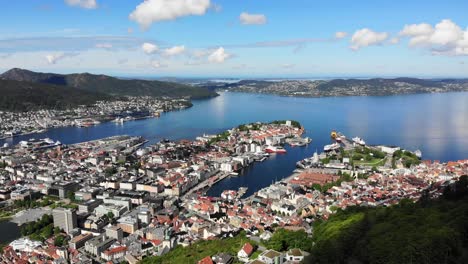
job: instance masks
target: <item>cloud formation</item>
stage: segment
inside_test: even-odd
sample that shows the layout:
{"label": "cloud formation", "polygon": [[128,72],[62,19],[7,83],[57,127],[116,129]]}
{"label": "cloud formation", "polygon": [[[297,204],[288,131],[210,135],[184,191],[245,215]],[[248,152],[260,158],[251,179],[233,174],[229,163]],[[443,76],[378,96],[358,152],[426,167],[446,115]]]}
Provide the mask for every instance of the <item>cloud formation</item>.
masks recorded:
{"label": "cloud formation", "polygon": [[65,0],[65,3],[70,6],[74,6],[83,8],[88,9],[96,9],[98,6],[96,0]]}
{"label": "cloud formation", "polygon": [[367,47],[373,45],[379,45],[381,44],[388,38],[389,34],[385,32],[376,32],[372,30],[367,28],[362,28],[364,29],[357,30],[353,35],[351,39],[351,44],[350,48],[353,50],[359,50],[360,48]]}
{"label": "cloud formation", "polygon": [[266,16],[262,14],[250,14],[246,12],[242,12],[239,17],[240,23],[244,25],[261,25],[266,24],[267,20]]}
{"label": "cloud formation", "polygon": [[400,33],[401,36],[405,37],[409,37],[409,46],[416,47],[426,48],[430,50],[432,54],[437,55],[459,56],[468,55],[468,29],[464,30],[459,26],[447,18],[438,23],[433,27],[432,25],[425,23],[406,25]]}
{"label": "cloud formation", "polygon": [[212,52],[208,57],[208,61],[212,63],[222,63],[226,60],[230,58],[232,55],[226,52],[225,51],[223,47],[219,47],[219,48]]}
{"label": "cloud formation", "polygon": [[148,42],[144,42],[146,43],[143,43],[141,47],[143,51],[147,54],[152,54],[158,51],[159,49],[160,48],[156,45]]}
{"label": "cloud formation", "polygon": [[48,64],[55,64],[59,61],[65,58],[77,56],[79,55],[79,53],[69,52],[67,53],[62,52],[58,53],[52,54],[47,54],[45,57],[46,60]]}
{"label": "cloud formation", "polygon": [[146,29],[150,27],[152,23],[168,20],[173,20],[181,17],[193,15],[204,15],[210,7],[210,0],[146,0],[137,6],[133,12],[129,15],[129,19],[136,22],[144,29]]}
{"label": "cloud formation", "polygon": [[345,32],[339,31],[341,32],[336,32],[335,34],[335,38],[337,39],[341,39],[345,38],[348,34],[349,33]]}
{"label": "cloud formation", "polygon": [[151,66],[154,68],[163,68],[168,66],[166,64],[162,64],[161,62],[154,60],[155,61],[151,61]]}
{"label": "cloud formation", "polygon": [[163,51],[163,55],[169,57],[179,55],[185,52],[185,46],[181,45],[183,46],[176,46],[169,48],[168,48]]}

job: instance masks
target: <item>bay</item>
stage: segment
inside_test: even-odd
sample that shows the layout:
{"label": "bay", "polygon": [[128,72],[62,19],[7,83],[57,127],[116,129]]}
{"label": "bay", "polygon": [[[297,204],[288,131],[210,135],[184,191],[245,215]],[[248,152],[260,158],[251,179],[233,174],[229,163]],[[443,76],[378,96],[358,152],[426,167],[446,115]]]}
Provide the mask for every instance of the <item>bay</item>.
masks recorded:
{"label": "bay", "polygon": [[372,97],[344,97],[310,98],[284,97],[272,95],[223,92],[216,98],[194,101],[191,109],[166,113],[159,118],[132,121],[123,124],[107,123],[87,128],[70,127],[53,129],[41,134],[22,136],[2,141],[11,144],[33,137],[38,138],[48,137],[66,144],[70,144],[114,135],[123,134],[143,136],[152,142],[156,142],[164,138],[173,139],[192,139],[204,133],[217,133],[241,124],[259,121],[266,122],[282,119],[292,119],[301,122],[306,130],[306,135],[314,140],[308,147],[287,147],[288,154],[273,156],[262,163],[257,163],[246,169],[237,177],[227,178],[211,188],[209,194],[218,195],[225,189],[236,189],[242,186],[249,187],[247,195],[251,194],[257,190],[290,175],[297,161],[312,155],[315,150],[321,151],[324,145],[330,143],[330,130],[337,130],[350,137],[360,136],[369,144],[397,145],[410,150],[421,149],[424,159],[446,161],[468,158],[468,92]]}

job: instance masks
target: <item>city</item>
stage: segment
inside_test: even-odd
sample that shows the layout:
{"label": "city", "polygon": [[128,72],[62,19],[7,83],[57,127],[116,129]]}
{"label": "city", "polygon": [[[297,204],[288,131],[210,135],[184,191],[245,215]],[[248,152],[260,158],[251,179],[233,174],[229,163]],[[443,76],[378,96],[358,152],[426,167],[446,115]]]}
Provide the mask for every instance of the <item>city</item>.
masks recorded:
{"label": "city", "polygon": [[[270,155],[287,155],[280,146],[288,142],[309,141],[301,137],[303,129],[297,121],[277,121],[269,124],[255,123],[240,126],[216,135],[203,135],[192,141],[183,140],[178,142],[166,140],[146,147],[142,137],[118,136],[70,145],[48,145],[44,142],[26,142],[1,151],[2,166],[1,175],[3,207],[2,217],[10,217],[29,228],[31,222],[49,221],[46,227],[38,228],[34,223],[30,235],[12,242],[4,248],[3,261],[9,263],[35,259],[44,261],[51,259],[57,262],[86,263],[90,261],[125,261],[136,263],[146,256],[160,256],[179,246],[188,246],[202,240],[210,240],[239,235],[241,231],[253,242],[267,241],[278,227],[312,234],[314,219],[326,219],[337,210],[353,206],[391,206],[405,199],[418,200],[426,190],[432,198],[440,196],[446,186],[468,172],[468,160],[444,163],[426,161],[405,167],[400,158],[396,158],[398,162],[383,162],[369,167],[356,162],[351,167],[349,158],[338,157],[344,148],[328,151],[311,158],[314,165],[295,170],[294,174],[244,198],[240,190],[225,190],[220,197],[205,196],[206,189],[226,177],[236,177],[237,172],[255,162],[261,162]],[[246,242],[244,254],[240,247],[238,256],[225,252],[209,258],[224,258],[251,263],[269,263],[269,255],[283,263],[293,263],[310,254],[302,250],[280,252]],[[367,147],[348,140],[340,136],[339,142],[354,152]],[[401,149],[382,146],[370,149],[380,149],[393,157]],[[254,251],[259,252],[256,259],[250,257]],[[54,226],[48,234],[44,229]],[[342,159],[330,162],[331,157]],[[23,219],[26,214],[34,218]]]}
{"label": "city", "polygon": [[0,264],[335,264],[468,263],[468,19],[468,1],[370,1],[317,1],[147,0],[121,1],[107,0],[2,1],[0,25]]}

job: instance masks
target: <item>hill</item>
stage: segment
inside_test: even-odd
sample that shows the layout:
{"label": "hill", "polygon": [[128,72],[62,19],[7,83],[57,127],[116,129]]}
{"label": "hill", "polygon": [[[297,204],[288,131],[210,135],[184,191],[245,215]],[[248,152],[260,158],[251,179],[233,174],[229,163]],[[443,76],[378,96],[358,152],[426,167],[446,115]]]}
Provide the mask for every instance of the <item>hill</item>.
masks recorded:
{"label": "hill", "polygon": [[43,109],[64,109],[80,105],[89,105],[94,103],[99,100],[110,100],[114,97],[105,94],[83,90],[75,88],[69,88],[65,89],[61,86],[41,83],[35,83],[22,81],[6,80],[0,80],[0,110],[7,111],[27,111]]}
{"label": "hill", "polygon": [[181,97],[189,97],[193,99],[200,98],[206,98],[218,95],[204,87],[195,87],[183,84],[151,80],[125,79],[121,79],[105,75],[96,75],[87,73],[73,74],[65,74],[45,73],[35,72],[18,68],[14,68],[0,75],[0,79],[22,81],[37,83],[41,83],[78,88],[84,90],[102,93],[111,95],[126,96]]}
{"label": "hill", "polygon": [[446,189],[443,196],[436,200],[429,200],[425,194],[417,204],[405,199],[396,206],[372,208],[354,207],[339,212],[326,221],[316,223],[314,230],[312,253],[308,263],[468,263],[468,176],[462,176],[458,182]]}
{"label": "hill", "polygon": [[446,79],[440,80],[411,78],[404,77],[389,79],[382,78],[364,79],[344,79],[322,80],[294,80],[272,81],[264,81],[246,80],[235,83],[218,83],[216,84],[208,83],[204,86],[212,90],[222,90],[227,89],[233,91],[255,93],[275,94],[285,96],[317,97],[338,96],[381,96],[407,94],[428,93],[453,92],[468,91],[468,79]]}

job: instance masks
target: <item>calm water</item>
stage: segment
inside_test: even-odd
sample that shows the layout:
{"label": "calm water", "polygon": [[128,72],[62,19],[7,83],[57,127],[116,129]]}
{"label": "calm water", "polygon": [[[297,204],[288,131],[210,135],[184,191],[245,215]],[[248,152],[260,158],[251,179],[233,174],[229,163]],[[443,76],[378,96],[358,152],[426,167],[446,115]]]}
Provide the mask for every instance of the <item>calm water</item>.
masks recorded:
{"label": "calm water", "polygon": [[0,221],[0,242],[1,244],[6,243],[8,243],[21,236],[20,231],[20,229],[16,223],[5,221]]}
{"label": "calm water", "polygon": [[[306,136],[312,137],[313,141],[309,146],[300,148],[287,148],[288,154],[274,156],[262,163],[257,163],[247,169],[238,177],[228,178],[212,188],[209,193],[217,196],[223,189],[235,189],[242,186],[249,187],[248,195],[274,182],[290,175],[295,166],[295,162],[307,156],[311,156],[316,149],[320,150],[330,142],[329,133],[334,129],[343,133],[349,137],[360,136],[369,144],[399,145],[410,150],[421,149],[424,159],[447,161],[468,158],[468,93],[454,93],[375,97],[298,98],[238,93],[222,93],[219,97],[207,100],[195,101],[193,107],[187,110],[167,113],[158,119],[151,119],[128,122],[123,125],[107,123],[95,127],[85,128],[70,127],[54,129],[33,137],[39,138],[48,137],[69,144],[120,134],[140,135],[154,142],[163,138],[176,139],[193,139],[202,133],[216,133],[243,123],[281,119],[292,119],[300,121],[307,130]],[[4,141],[11,144],[33,136],[25,136]]]}

